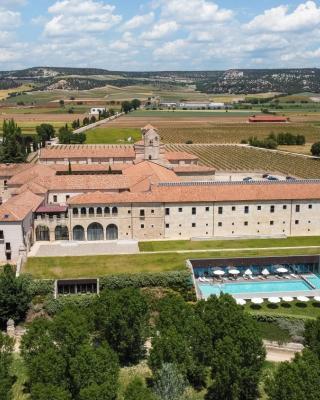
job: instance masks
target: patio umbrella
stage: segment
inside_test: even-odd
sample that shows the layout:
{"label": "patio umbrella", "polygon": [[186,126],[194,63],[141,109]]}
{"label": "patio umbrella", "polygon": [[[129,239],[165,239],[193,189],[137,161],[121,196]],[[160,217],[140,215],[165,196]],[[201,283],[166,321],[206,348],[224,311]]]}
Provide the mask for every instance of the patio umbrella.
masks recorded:
{"label": "patio umbrella", "polygon": [[222,270],[215,270],[213,273],[214,275],[221,276],[225,274],[226,273]]}
{"label": "patio umbrella", "polygon": [[240,274],[240,271],[237,269],[231,269],[227,272],[229,272],[229,274],[236,275]]}
{"label": "patio umbrella", "polygon": [[263,273],[261,274],[266,276],[270,274],[269,270],[266,268],[264,269],[263,269],[261,273]]}
{"label": "patio umbrella", "polygon": [[274,304],[282,302],[280,301],[282,300],[278,297],[272,297],[268,298],[268,300],[269,302]]}
{"label": "patio umbrella", "polygon": [[293,297],[289,296],[286,296],[282,297],[282,300],[285,302],[291,302],[295,299]]}
{"label": "patio umbrella", "polygon": [[251,275],[254,273],[250,270],[252,269],[250,269],[249,268],[245,270],[244,275]]}
{"label": "patio umbrella", "polygon": [[284,273],[288,272],[288,269],[285,268],[281,266],[279,267],[275,270],[279,273]]}
{"label": "patio umbrella", "polygon": [[246,300],[242,299],[236,299],[236,302],[237,304],[242,306],[246,304]]}
{"label": "patio umbrella", "polygon": [[260,298],[256,297],[258,298],[252,298],[251,301],[253,304],[262,304],[264,300],[262,299],[264,298]]}
{"label": "patio umbrella", "polygon": [[304,296],[299,296],[298,295],[297,300],[303,302],[308,302],[310,299],[308,297]]}
{"label": "patio umbrella", "polygon": [[318,302],[320,302],[320,296],[314,296],[314,300]]}

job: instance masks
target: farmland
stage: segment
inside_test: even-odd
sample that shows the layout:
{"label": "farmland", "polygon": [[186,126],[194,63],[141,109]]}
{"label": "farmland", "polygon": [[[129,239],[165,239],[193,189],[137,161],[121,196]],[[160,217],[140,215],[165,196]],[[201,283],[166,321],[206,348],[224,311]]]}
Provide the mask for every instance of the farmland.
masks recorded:
{"label": "farmland", "polygon": [[86,141],[87,144],[94,144],[98,143],[109,144],[114,144],[129,143],[127,139],[131,138],[131,142],[133,143],[141,139],[141,133],[139,129],[123,128],[96,128],[91,130],[86,133],[87,140]]}
{"label": "farmland", "polygon": [[292,175],[303,178],[320,178],[320,159],[315,159],[298,155],[287,154],[276,151],[266,150],[244,146],[230,145],[197,145],[174,144],[170,145],[166,145],[166,149],[170,151],[185,151],[194,154],[198,156],[202,164],[216,168],[217,170],[232,171],[261,171],[278,172],[283,174]]}

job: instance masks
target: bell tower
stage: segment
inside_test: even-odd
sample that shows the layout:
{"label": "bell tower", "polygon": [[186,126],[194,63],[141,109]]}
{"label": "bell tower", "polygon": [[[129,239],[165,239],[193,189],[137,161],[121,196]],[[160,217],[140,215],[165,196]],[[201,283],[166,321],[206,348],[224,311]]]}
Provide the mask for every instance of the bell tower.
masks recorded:
{"label": "bell tower", "polygon": [[147,127],[142,128],[142,132],[144,144],[144,159],[147,160],[151,160],[158,161],[160,158],[161,149],[160,136],[157,130],[157,129],[150,125],[145,126]]}

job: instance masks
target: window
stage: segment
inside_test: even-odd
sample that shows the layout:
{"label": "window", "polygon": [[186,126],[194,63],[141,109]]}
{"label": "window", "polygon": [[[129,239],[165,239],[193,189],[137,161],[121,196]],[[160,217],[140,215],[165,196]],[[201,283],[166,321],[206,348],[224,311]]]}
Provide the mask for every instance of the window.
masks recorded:
{"label": "window", "polygon": [[209,212],[210,211],[210,207],[206,207],[205,210],[207,212]]}
{"label": "window", "polygon": [[170,215],[170,208],[165,208],[165,215]]}
{"label": "window", "polygon": [[308,209],[312,209],[312,204],[309,204],[308,207]]}
{"label": "window", "polygon": [[167,228],[171,227],[170,226],[167,222],[166,227]]}
{"label": "window", "polygon": [[219,206],[221,207],[218,207],[218,214],[223,214],[223,207]]}
{"label": "window", "polygon": [[112,207],[112,214],[114,215],[118,214],[118,208],[116,207]]}
{"label": "window", "polygon": [[0,232],[0,240],[3,240],[4,238],[4,233],[2,229]]}
{"label": "window", "polygon": [[140,210],[140,215],[141,217],[145,216],[145,210],[143,209]]}
{"label": "window", "polygon": [[299,220],[295,220],[295,224],[298,225],[299,224]]}
{"label": "window", "polygon": [[73,214],[74,216],[78,216],[78,209],[77,208],[73,208]]}
{"label": "window", "polygon": [[86,208],[81,208],[81,215],[86,215]]}
{"label": "window", "polygon": [[182,208],[178,208],[178,212],[182,212],[184,210]]}
{"label": "window", "polygon": [[283,205],[283,210],[286,210],[287,209],[287,205]]}
{"label": "window", "polygon": [[89,210],[89,215],[92,216],[95,214],[95,211],[93,207],[90,207]]}
{"label": "window", "polygon": [[154,214],[155,210],[153,209],[151,209],[151,214]]}
{"label": "window", "polygon": [[246,226],[248,226],[248,221],[245,221],[244,224]]}
{"label": "window", "polygon": [[196,223],[192,223],[192,227],[196,227]]}
{"label": "window", "polygon": [[67,202],[70,197],[70,195],[66,195],[66,200]]}
{"label": "window", "polygon": [[270,212],[273,213],[274,213],[275,209],[275,207],[276,206],[272,205],[270,207]]}
{"label": "window", "polygon": [[99,206],[96,210],[97,215],[101,216],[102,214],[102,208],[100,207]]}
{"label": "window", "polygon": [[196,215],[196,207],[192,207],[192,215]]}
{"label": "window", "polygon": [[274,221],[270,221],[270,225],[274,225]]}
{"label": "window", "polygon": [[11,251],[11,243],[7,242],[5,245],[6,249],[6,251]]}
{"label": "window", "polygon": [[296,212],[300,212],[300,205],[296,205],[295,210]]}
{"label": "window", "polygon": [[218,222],[218,226],[221,227],[222,227],[222,222]]}
{"label": "window", "polygon": [[232,206],[232,211],[236,211],[236,207],[234,206]]}
{"label": "window", "polygon": [[54,195],[53,198],[53,202],[57,202],[57,195]]}
{"label": "window", "polygon": [[131,210],[128,210],[128,214],[131,214]]}
{"label": "window", "polygon": [[144,229],[144,224],[141,224],[141,229]]}
{"label": "window", "polygon": [[249,213],[249,206],[245,206],[244,209],[244,213],[247,213],[245,214]]}
{"label": "window", "polygon": [[261,206],[257,206],[257,210],[260,211],[261,211]]}

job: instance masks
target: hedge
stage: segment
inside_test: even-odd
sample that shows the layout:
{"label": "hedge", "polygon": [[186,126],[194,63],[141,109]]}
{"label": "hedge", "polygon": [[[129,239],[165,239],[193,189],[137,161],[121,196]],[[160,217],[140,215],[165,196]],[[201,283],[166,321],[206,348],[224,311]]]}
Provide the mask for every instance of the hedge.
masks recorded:
{"label": "hedge", "polygon": [[29,290],[33,297],[38,296],[53,294],[54,290],[54,280],[30,280],[29,285]]}
{"label": "hedge", "polygon": [[67,306],[71,307],[75,307],[79,309],[85,309],[91,307],[95,300],[97,296],[96,294],[88,295],[81,295],[59,296],[56,300],[52,297],[46,300],[45,305],[44,303],[44,308],[49,315],[53,315],[62,310]]}

